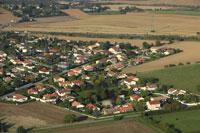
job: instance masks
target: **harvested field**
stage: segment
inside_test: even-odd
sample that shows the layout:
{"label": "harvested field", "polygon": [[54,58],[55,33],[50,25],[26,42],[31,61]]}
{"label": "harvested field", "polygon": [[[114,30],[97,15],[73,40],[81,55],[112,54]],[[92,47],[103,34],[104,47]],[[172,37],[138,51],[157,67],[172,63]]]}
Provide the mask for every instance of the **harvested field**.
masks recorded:
{"label": "harvested field", "polygon": [[[83,127],[67,129],[60,130],[56,131],[58,133],[64,133],[68,132],[69,133],[123,133],[153,133],[153,131],[149,128],[133,120],[123,120],[121,121],[117,121],[104,123],[96,125]],[[54,131],[52,131],[52,132],[56,132]],[[49,133],[49,130],[48,132]]]}
{"label": "harvested field", "polygon": [[[98,3],[114,3],[119,4],[117,3],[128,4],[132,4],[147,5],[177,5],[192,6],[200,6],[200,1],[198,0],[131,0],[133,1],[129,0],[110,0],[108,1],[101,1],[99,2],[98,0]],[[96,3],[95,1],[94,3]]]}
{"label": "harvested field", "polygon": [[88,16],[89,15],[84,12],[78,9],[67,9],[65,10],[61,10],[61,11],[66,13],[70,16],[80,18]]}
{"label": "harvested field", "polygon": [[[132,43],[130,44],[135,45],[139,47],[142,47],[143,42],[145,42],[145,41],[151,44],[152,43],[154,43],[155,45],[156,40],[142,40],[134,39],[136,40],[131,39],[133,40],[127,39],[116,39],[112,38],[114,39],[110,38],[94,38],[78,37],[71,37],[59,35],[58,36],[50,35],[46,35],[49,37],[55,37],[59,39],[70,40],[81,41],[79,40],[84,41],[93,41],[104,42],[109,41],[114,44],[115,42],[120,43]],[[30,34],[38,37],[40,37],[45,36],[41,34]],[[168,43],[168,41],[160,41],[163,43]]]}
{"label": "harvested field", "polygon": [[0,24],[6,24],[11,22],[11,20],[16,21],[20,20],[20,18],[16,17],[10,12],[2,8],[0,8]]}
{"label": "harvested field", "polygon": [[36,21],[32,22],[28,22],[31,24],[38,23],[53,23],[66,21],[70,21],[77,20],[76,18],[69,16],[57,16],[55,17],[51,17],[39,18],[35,18]]}
{"label": "harvested field", "polygon": [[187,62],[196,63],[194,62],[200,61],[200,42],[193,42],[186,41],[182,42],[178,42],[167,46],[165,47],[176,48],[176,49],[178,48],[182,50],[183,50],[183,52],[173,55],[157,60],[151,62],[136,66],[130,67],[124,69],[123,72],[127,73],[131,72],[135,73],[136,72],[141,72],[155,70],[159,69],[163,69],[165,65],[174,64],[178,65],[181,62],[185,64]]}
{"label": "harvested field", "polygon": [[155,32],[150,32],[151,28],[152,20],[152,14],[150,13],[129,13],[125,15],[121,14],[119,15],[91,15],[86,16],[81,19],[73,21],[67,21],[52,23],[40,23],[36,24],[24,23],[15,25],[12,27],[5,28],[4,30],[8,30],[29,31],[35,31],[58,32],[64,32],[93,33],[98,33],[119,34],[142,34],[165,35],[180,35],[189,36],[196,35],[196,33],[200,31],[200,26],[195,26],[200,23],[200,16],[188,16],[182,15],[160,14],[155,14],[153,15],[155,19],[154,22],[154,28]]}
{"label": "harvested field", "polygon": [[20,105],[8,104],[0,103],[0,111],[1,113],[5,119],[4,121],[10,123],[15,124],[8,130],[11,131],[15,131],[16,127],[22,125],[26,128],[38,127],[51,125],[58,124],[62,124],[62,121],[64,117],[64,115],[73,113],[71,112],[66,110],[55,106],[44,103],[38,102],[33,102],[29,103]]}

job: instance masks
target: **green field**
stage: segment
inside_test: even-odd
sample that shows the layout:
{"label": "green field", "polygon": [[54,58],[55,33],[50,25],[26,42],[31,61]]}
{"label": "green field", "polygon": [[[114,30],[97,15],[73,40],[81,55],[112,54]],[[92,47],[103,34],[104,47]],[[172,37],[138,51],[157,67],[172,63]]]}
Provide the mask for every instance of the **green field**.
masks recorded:
{"label": "green field", "polygon": [[164,85],[174,85],[175,88],[180,89],[187,90],[191,92],[198,93],[200,93],[197,89],[197,85],[200,85],[200,64],[195,64],[193,65],[188,65],[176,67],[167,68],[159,70],[152,71],[148,72],[138,73],[137,76],[142,77],[152,77],[159,78],[159,83]]}
{"label": "green field", "polygon": [[189,132],[200,131],[200,110],[192,110],[194,111],[189,111],[173,113],[162,115],[157,115],[153,117],[156,120],[161,120],[162,123],[165,123],[174,124],[175,128],[177,128],[183,132]]}
{"label": "green field", "polygon": [[168,14],[181,15],[185,15],[196,16],[200,16],[200,11],[150,11],[151,13],[160,14]]}

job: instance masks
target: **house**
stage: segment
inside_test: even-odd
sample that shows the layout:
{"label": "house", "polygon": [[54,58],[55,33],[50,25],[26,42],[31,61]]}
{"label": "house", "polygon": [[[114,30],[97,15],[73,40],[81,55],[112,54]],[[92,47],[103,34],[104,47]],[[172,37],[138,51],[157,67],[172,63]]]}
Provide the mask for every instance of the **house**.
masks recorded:
{"label": "house", "polygon": [[74,63],[79,63],[77,64],[84,63],[85,63],[85,59],[82,57],[79,58],[74,61]]}
{"label": "house", "polygon": [[71,81],[73,82],[71,83],[73,87],[75,85],[80,86],[85,83],[81,82],[83,81],[78,80],[73,80],[75,81]]}
{"label": "house", "polygon": [[57,93],[59,96],[62,96],[71,94],[71,90],[69,89],[61,89],[63,90],[58,90]]}
{"label": "house", "polygon": [[112,64],[116,64],[117,63],[117,59],[115,58],[110,58],[112,59],[107,59],[106,63],[107,62],[111,62]]}
{"label": "house", "polygon": [[4,69],[0,68],[0,74],[3,74]]}
{"label": "house", "polygon": [[68,71],[68,77],[76,75],[74,76],[77,76],[80,74],[73,72],[75,71]]}
{"label": "house", "polygon": [[47,75],[51,73],[46,69],[40,69],[39,72],[41,74],[47,74]]}
{"label": "house", "polygon": [[135,81],[138,82],[139,80],[140,79],[134,76],[130,76],[127,78]]}
{"label": "house", "polygon": [[63,82],[59,82],[59,86],[65,87],[72,86],[70,81],[67,81]]}
{"label": "house", "polygon": [[75,97],[67,95],[63,95],[65,96],[62,96],[61,95],[60,100],[65,101],[66,100],[70,102],[73,102],[75,99]]}
{"label": "house", "polygon": [[102,64],[106,63],[107,59],[99,59],[101,60],[97,60],[96,63],[97,64]]}
{"label": "house", "polygon": [[136,81],[135,81],[131,79],[127,78],[124,80],[124,84],[126,84],[128,86],[136,85],[137,84]]}
{"label": "house", "polygon": [[133,101],[143,101],[144,99],[144,98],[139,96],[135,94],[134,94],[130,96],[130,100]]}
{"label": "house", "polygon": [[0,57],[7,57],[7,55],[4,51],[0,51]]}
{"label": "house", "polygon": [[41,92],[47,89],[43,86],[41,85],[36,85],[35,87],[37,91]]}
{"label": "house", "polygon": [[82,74],[83,70],[82,72],[82,69],[77,67],[78,68],[74,68],[73,70],[75,73]]}
{"label": "house", "polygon": [[172,49],[167,49],[164,53],[164,55],[170,55],[175,53],[176,52]]}
{"label": "house", "polygon": [[174,94],[177,90],[173,88],[170,88],[168,91],[169,96],[170,95],[174,95]]}
{"label": "house", "polygon": [[32,94],[37,95],[38,93],[39,92],[33,89],[28,89],[27,92],[28,94]]}
{"label": "house", "polygon": [[117,79],[122,79],[127,78],[127,75],[122,73],[118,75],[117,74]]}
{"label": "house", "polygon": [[93,104],[89,103],[91,104],[87,104],[87,106],[89,109],[96,110],[94,109],[100,110],[100,108],[99,108]]}
{"label": "house", "polygon": [[24,102],[28,100],[28,97],[24,96],[20,94],[14,94],[13,97],[13,101],[16,102]]}
{"label": "house", "polygon": [[49,52],[58,53],[61,51],[58,49],[50,49]]}
{"label": "house", "polygon": [[146,86],[147,90],[152,91],[154,91],[158,88],[156,84],[150,84],[152,85],[148,85]]}
{"label": "house", "polygon": [[146,60],[143,58],[139,58],[141,59],[134,59],[133,61],[134,65],[138,65],[144,63]]}
{"label": "house", "polygon": [[76,101],[75,101],[73,102],[72,103],[72,107],[76,107],[77,109],[81,109],[85,107],[84,105]]}
{"label": "house", "polygon": [[36,52],[41,53],[45,52],[45,49],[39,48],[38,49],[37,47]]}
{"label": "house", "polygon": [[65,69],[69,67],[69,63],[67,62],[61,62],[56,65],[60,68],[61,68]]}
{"label": "house", "polygon": [[102,112],[105,116],[106,115],[116,114],[120,113],[120,112],[119,108],[110,108],[108,109],[103,109]]}
{"label": "house", "polygon": [[57,93],[53,93],[51,94],[47,94],[43,95],[43,99],[47,100],[50,99],[54,99],[55,100],[58,96],[58,94]]}
{"label": "house", "polygon": [[151,47],[150,50],[152,53],[160,53],[161,49],[158,47]]}
{"label": "house", "polygon": [[114,64],[116,65],[109,66],[103,70],[107,71],[111,71],[113,69],[121,70],[122,69],[125,67],[123,64]]}
{"label": "house", "polygon": [[150,100],[153,101],[166,101],[167,99],[167,97],[161,96],[159,97],[151,97]]}
{"label": "house", "polygon": [[54,82],[64,82],[65,80],[65,79],[59,76],[56,76],[53,78]]}
{"label": "house", "polygon": [[93,70],[96,66],[96,64],[90,64],[88,65],[84,65],[83,68],[85,71],[93,71]]}
{"label": "house", "polygon": [[99,47],[100,45],[101,44],[97,43],[96,44],[88,46],[88,48],[89,50],[93,50]]}
{"label": "house", "polygon": [[134,111],[134,108],[132,106],[128,106],[126,107],[120,107],[119,110],[121,113],[124,112],[129,112]]}
{"label": "house", "polygon": [[119,61],[124,61],[128,59],[126,55],[118,55],[116,56]]}
{"label": "house", "polygon": [[109,48],[109,50],[107,50],[113,54],[118,54],[120,49],[117,47],[112,47],[114,48]]}
{"label": "house", "polygon": [[146,104],[148,110],[159,110],[161,108],[160,101],[148,101]]}
{"label": "house", "polygon": [[90,78],[90,77],[86,75],[82,75],[81,78],[82,79],[89,80]]}
{"label": "house", "polygon": [[117,77],[117,73],[110,71],[108,73],[107,71],[107,76],[112,77]]}

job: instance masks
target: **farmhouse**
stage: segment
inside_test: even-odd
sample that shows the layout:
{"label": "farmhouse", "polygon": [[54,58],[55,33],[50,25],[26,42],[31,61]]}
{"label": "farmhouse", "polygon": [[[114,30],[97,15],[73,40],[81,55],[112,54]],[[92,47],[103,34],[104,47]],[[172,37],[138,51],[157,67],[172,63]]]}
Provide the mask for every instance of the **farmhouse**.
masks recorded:
{"label": "farmhouse", "polygon": [[43,99],[47,100],[50,99],[56,99],[58,95],[57,93],[53,93],[51,94],[47,94],[43,95]]}
{"label": "farmhouse", "polygon": [[47,89],[43,86],[41,85],[36,85],[35,87],[37,91],[41,92]]}
{"label": "farmhouse", "polygon": [[87,106],[89,109],[96,110],[94,109],[100,110],[100,108],[99,108],[93,104],[89,103],[91,104],[87,104]]}
{"label": "farmhouse", "polygon": [[66,87],[71,86],[71,82],[70,81],[66,81],[64,82],[59,82],[59,86]]}

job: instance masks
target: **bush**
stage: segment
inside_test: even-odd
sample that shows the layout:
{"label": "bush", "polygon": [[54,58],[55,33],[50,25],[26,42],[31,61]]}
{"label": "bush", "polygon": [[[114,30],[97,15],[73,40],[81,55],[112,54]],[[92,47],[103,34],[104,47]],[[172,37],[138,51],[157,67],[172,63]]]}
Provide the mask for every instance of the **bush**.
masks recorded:
{"label": "bush", "polygon": [[190,62],[186,62],[187,65],[192,64]]}
{"label": "bush", "polygon": [[169,67],[175,67],[177,65],[173,64],[169,64]]}
{"label": "bush", "polygon": [[184,64],[180,62],[178,65],[179,66],[183,66]]}
{"label": "bush", "polygon": [[77,115],[71,114],[67,114],[69,115],[65,115],[64,118],[63,122],[66,123],[72,123],[77,121],[79,119],[75,116]]}
{"label": "bush", "polygon": [[19,133],[25,133],[25,130],[23,126],[20,126],[18,127],[16,132]]}
{"label": "bush", "polygon": [[124,118],[121,116],[114,116],[114,120],[122,120]]}

